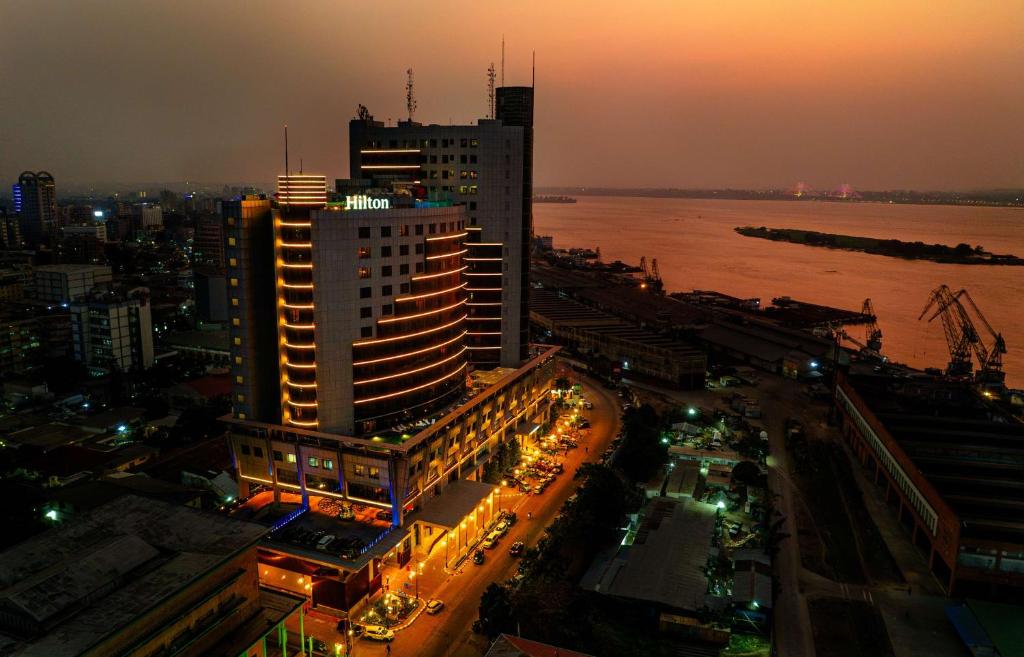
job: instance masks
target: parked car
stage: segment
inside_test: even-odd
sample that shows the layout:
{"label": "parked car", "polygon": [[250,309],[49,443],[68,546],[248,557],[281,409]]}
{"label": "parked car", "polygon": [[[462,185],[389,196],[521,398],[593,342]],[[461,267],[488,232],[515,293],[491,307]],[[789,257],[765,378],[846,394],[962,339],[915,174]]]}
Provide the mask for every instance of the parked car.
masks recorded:
{"label": "parked car", "polygon": [[499,534],[502,538],[507,534],[509,527],[508,523],[504,520],[500,520],[496,525],[494,529],[494,532]]}
{"label": "parked car", "polygon": [[525,544],[521,541],[517,541],[510,546],[509,550],[509,554],[514,557],[520,556],[524,552],[525,548]]}
{"label": "parked car", "polygon": [[389,642],[393,639],[395,635],[394,631],[380,625],[365,625],[364,634],[367,638],[379,641],[385,641]]}
{"label": "parked car", "polygon": [[496,546],[498,542],[502,535],[497,531],[492,531],[486,538],[482,543],[482,547],[486,549],[492,549]]}
{"label": "parked car", "polygon": [[510,526],[516,525],[517,520],[517,514],[513,511],[505,511],[503,514],[504,521]]}
{"label": "parked car", "polygon": [[435,615],[441,612],[444,607],[444,602],[438,599],[433,599],[428,601],[424,609],[427,614]]}
{"label": "parked car", "polygon": [[483,550],[477,549],[474,553],[472,557],[472,562],[476,565],[481,565],[484,563],[485,557]]}
{"label": "parked car", "polygon": [[354,637],[362,635],[364,629],[363,625],[356,623],[351,623],[345,619],[340,619],[337,624],[336,629],[338,633],[344,635],[345,632],[351,630]]}

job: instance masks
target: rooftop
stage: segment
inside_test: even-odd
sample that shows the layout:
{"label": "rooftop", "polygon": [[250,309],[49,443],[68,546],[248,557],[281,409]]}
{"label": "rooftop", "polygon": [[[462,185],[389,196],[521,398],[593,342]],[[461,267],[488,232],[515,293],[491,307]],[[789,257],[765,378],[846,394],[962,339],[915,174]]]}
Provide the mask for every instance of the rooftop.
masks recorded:
{"label": "rooftop", "polygon": [[854,389],[923,475],[961,519],[961,537],[1024,544],[1024,425],[1017,423],[987,402],[970,385],[934,379],[897,379],[875,376],[860,376],[849,379]]}
{"label": "rooftop", "polygon": [[43,629],[46,633],[31,643],[28,653],[53,656],[76,655],[132,622],[148,609],[162,603],[225,559],[255,542],[266,530],[261,526],[133,495],[126,495],[0,553],[0,598],[7,612]]}
{"label": "rooftop", "polygon": [[586,654],[506,634],[501,634],[492,645],[484,657],[591,657]]}
{"label": "rooftop", "polygon": [[631,545],[621,545],[610,559],[597,558],[581,582],[581,587],[604,594],[662,604],[673,609],[696,610],[704,606],[708,583],[703,570],[712,552],[712,537],[716,520],[716,506],[688,498],[674,500],[659,497],[651,500],[643,510],[643,518]]}

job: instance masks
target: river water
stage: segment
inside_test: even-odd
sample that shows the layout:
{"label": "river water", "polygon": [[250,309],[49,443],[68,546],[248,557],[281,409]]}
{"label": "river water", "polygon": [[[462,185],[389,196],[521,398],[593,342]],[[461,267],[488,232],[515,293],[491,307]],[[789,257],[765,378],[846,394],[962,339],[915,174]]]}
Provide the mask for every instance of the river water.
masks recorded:
{"label": "river water", "polygon": [[[1004,336],[1009,353],[1003,358],[1009,386],[1024,387],[1024,267],[952,265],[841,251],[742,237],[732,229],[745,225],[805,229],[835,233],[933,243],[982,245],[987,251],[1024,256],[1024,209],[858,203],[706,200],[581,196],[576,204],[534,204],[535,234],[553,236],[555,248],[600,247],[603,261],[621,260],[636,265],[642,255],[657,259],[667,291],[712,290],[739,297],[759,297],[765,307],[773,297],[787,295],[799,300],[858,310],[866,297],[872,299],[883,335],[883,351],[890,359],[919,367],[946,367],[948,352],[940,320],[917,321],[931,290],[941,284],[967,289],[994,329]],[[862,340],[864,328],[850,327],[850,334]]]}

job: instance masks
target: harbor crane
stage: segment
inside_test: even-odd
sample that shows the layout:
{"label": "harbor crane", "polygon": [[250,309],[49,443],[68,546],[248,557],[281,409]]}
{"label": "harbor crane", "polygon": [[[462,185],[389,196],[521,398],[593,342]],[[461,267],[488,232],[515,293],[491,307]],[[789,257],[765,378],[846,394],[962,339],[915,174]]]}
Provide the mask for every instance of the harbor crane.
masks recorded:
{"label": "harbor crane", "polygon": [[[967,291],[963,288],[954,293],[947,285],[941,285],[931,293],[927,304],[918,319],[922,319],[934,308],[928,321],[941,318],[950,355],[947,375],[953,378],[970,378],[973,374],[976,381],[986,387],[1002,388],[1005,377],[1002,367],[1002,355],[1006,353],[1006,346],[1003,337],[993,329]],[[987,336],[981,334],[971,316],[972,312]],[[972,357],[977,359],[978,369],[973,371]]]}
{"label": "harbor crane", "polygon": [[883,362],[887,360],[882,354],[882,332],[877,323],[877,318],[870,298],[864,300],[861,309],[862,320],[865,325],[864,339],[853,336],[841,325],[829,325],[829,330],[832,334],[857,346],[860,356],[872,360]]}
{"label": "harbor crane", "polygon": [[643,288],[648,289],[659,294],[663,292],[663,283],[656,258],[652,259],[650,267],[648,267],[646,256],[641,256],[639,263],[643,280],[641,286]]}

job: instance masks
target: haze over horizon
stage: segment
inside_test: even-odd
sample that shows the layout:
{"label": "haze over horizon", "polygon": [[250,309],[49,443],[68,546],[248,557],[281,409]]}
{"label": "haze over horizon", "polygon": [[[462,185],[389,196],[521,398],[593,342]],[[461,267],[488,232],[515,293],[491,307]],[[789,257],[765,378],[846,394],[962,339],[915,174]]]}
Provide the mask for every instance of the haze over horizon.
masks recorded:
{"label": "haze over horizon", "polygon": [[486,68],[492,61],[500,68],[502,33],[506,41],[505,83],[530,84],[530,51],[537,51],[536,186],[785,188],[801,180],[820,190],[848,183],[859,189],[971,189],[1024,187],[1024,130],[1019,126],[1024,89],[1024,10],[1019,2],[857,2],[842,6],[798,1],[733,3],[730,7],[653,1],[623,7],[612,2],[522,2],[514,6],[439,1],[428,12],[381,13],[371,5],[317,2],[158,2],[142,4],[37,2],[7,1],[0,5],[0,24],[11,26],[0,46],[0,177],[6,189],[22,170],[47,169],[64,185],[119,181],[270,181],[281,167],[281,126],[289,124],[292,162],[332,177],[347,177],[347,123],[361,102],[381,121],[405,118],[405,69],[415,70],[419,122],[466,123],[487,115]]}

